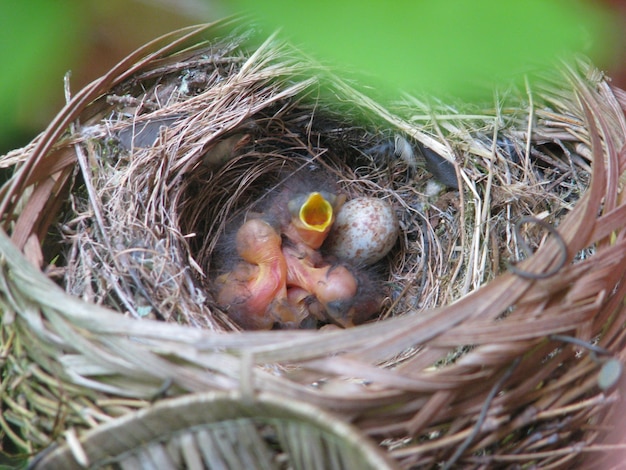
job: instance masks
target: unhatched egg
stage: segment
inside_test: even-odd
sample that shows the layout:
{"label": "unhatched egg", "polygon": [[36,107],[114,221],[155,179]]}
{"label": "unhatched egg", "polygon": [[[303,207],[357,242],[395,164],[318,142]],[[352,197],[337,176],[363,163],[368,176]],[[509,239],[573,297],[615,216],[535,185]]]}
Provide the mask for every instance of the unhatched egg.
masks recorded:
{"label": "unhatched egg", "polygon": [[331,254],[341,259],[351,261],[357,264],[369,265],[379,261],[391,250],[398,236],[399,227],[397,218],[390,204],[385,200],[369,197],[359,197],[346,202],[337,213],[335,222],[324,247]]}

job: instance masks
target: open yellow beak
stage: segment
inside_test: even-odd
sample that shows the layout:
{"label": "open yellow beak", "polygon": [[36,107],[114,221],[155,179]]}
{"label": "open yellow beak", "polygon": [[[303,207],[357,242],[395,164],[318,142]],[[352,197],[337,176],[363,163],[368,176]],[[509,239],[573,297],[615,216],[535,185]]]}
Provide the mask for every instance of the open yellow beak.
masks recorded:
{"label": "open yellow beak", "polygon": [[333,218],[333,208],[330,202],[319,192],[314,192],[309,194],[307,198],[300,208],[299,215],[300,221],[305,228],[318,232],[324,232],[332,224]]}
{"label": "open yellow beak", "polygon": [[316,249],[320,247],[328,234],[334,220],[334,208],[337,197],[331,194],[319,192],[312,192],[308,194],[299,196],[289,202],[289,207],[292,217],[292,224],[295,229],[298,238],[311,248]]}

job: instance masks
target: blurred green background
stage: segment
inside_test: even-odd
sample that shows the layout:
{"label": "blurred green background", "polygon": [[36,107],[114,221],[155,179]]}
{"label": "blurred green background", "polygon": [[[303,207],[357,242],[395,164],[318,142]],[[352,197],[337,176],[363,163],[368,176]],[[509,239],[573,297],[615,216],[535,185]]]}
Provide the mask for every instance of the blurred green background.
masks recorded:
{"label": "blurred green background", "polygon": [[520,79],[524,73],[551,66],[560,54],[579,51],[589,55],[623,87],[624,13],[626,9],[619,1],[596,2],[543,0],[510,1],[486,0],[399,0],[392,2],[369,0],[319,0],[307,2],[288,0],[30,0],[26,2],[3,2],[0,8],[0,112],[3,117],[0,129],[0,155],[22,146],[43,129],[64,103],[63,75],[70,70],[73,92],[104,73],[123,57],[154,37],[182,26],[215,20],[229,14],[244,12],[263,21],[268,32],[280,27],[282,36],[289,39],[307,53],[352,75],[362,75],[362,81],[391,96],[399,90],[455,95],[467,99],[479,99],[498,80]]}

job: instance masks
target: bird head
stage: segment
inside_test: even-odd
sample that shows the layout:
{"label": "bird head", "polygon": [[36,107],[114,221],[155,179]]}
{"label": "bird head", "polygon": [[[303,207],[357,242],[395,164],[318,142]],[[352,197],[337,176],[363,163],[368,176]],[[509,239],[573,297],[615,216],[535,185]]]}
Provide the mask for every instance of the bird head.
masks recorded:
{"label": "bird head", "polygon": [[282,256],[280,248],[281,246],[281,238],[279,233],[267,222],[259,218],[253,218],[246,221],[237,232],[236,239],[237,252],[244,260],[257,265],[269,263],[274,261]]}

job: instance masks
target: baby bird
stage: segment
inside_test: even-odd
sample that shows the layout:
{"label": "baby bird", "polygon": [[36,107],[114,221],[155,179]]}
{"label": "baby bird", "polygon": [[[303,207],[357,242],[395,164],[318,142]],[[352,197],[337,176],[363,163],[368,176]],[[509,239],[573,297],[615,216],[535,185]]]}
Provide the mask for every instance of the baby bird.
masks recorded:
{"label": "baby bird", "polygon": [[299,311],[288,302],[286,287],[287,266],[281,248],[282,240],[280,234],[267,222],[259,218],[254,218],[246,221],[236,233],[236,250],[244,261],[237,264],[233,270],[217,278],[217,303],[228,309],[229,316],[244,329],[270,329],[276,321],[291,327],[300,324]]}
{"label": "baby bird", "polygon": [[380,309],[380,301],[360,288],[360,280],[347,267],[341,264],[332,265],[327,263],[317,267],[308,256],[304,256],[291,246],[284,246],[283,251],[287,265],[287,278],[288,298],[301,312],[309,314],[322,321],[330,321],[345,327],[354,326],[355,322],[360,323],[368,319]]}

